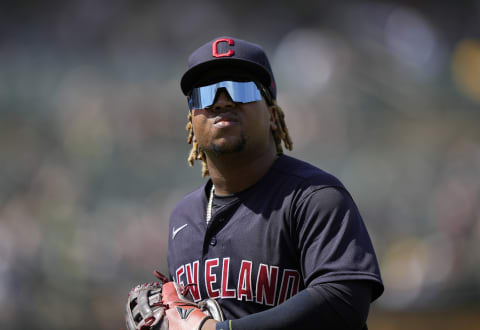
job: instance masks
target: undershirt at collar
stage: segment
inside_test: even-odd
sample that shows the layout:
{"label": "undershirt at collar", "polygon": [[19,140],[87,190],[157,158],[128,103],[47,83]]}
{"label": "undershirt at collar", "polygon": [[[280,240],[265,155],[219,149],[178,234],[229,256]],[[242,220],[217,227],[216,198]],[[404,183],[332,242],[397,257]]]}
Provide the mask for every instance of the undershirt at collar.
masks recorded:
{"label": "undershirt at collar", "polygon": [[239,198],[236,194],[234,194],[223,196],[217,196],[215,193],[214,195],[212,205],[213,208],[216,209],[231,203]]}

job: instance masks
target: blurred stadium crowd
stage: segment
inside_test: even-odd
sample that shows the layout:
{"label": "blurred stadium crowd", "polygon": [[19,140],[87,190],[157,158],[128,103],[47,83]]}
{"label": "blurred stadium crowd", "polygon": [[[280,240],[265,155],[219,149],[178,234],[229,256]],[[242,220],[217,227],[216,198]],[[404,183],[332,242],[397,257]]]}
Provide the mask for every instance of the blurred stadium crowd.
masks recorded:
{"label": "blurred stadium crowd", "polygon": [[394,1],[304,1],[292,6],[289,1],[237,2],[193,1],[73,1],[40,2],[1,1],[0,15],[0,329],[84,329],[88,328],[117,329],[123,326],[123,310],[128,290],[137,283],[150,281],[153,268],[167,273],[166,250],[169,212],[180,197],[201,184],[200,167],[188,168],[186,134],[187,103],[179,88],[179,80],[185,68],[187,56],[194,48],[219,35],[231,35],[263,44],[270,57],[278,86],[279,96],[294,143],[292,155],[308,161],[338,176],[352,192],[371,234],[380,262],[386,290],[372,310],[395,311],[448,309],[466,306],[480,310],[480,25],[480,2]]}

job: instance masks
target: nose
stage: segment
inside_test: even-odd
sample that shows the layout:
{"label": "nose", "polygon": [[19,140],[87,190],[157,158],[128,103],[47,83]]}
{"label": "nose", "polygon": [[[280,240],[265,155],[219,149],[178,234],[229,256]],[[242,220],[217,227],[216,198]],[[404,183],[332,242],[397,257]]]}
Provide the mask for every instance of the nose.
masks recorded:
{"label": "nose", "polygon": [[210,109],[217,111],[220,111],[226,109],[232,108],[236,105],[235,104],[228,94],[225,90],[226,89],[222,89],[217,92],[216,98]]}

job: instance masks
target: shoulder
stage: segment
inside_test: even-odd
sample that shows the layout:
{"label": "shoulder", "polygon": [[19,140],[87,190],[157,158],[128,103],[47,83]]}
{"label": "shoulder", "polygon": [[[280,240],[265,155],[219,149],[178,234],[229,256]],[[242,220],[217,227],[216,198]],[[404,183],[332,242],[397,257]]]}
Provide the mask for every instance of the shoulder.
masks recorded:
{"label": "shoulder", "polygon": [[296,182],[298,186],[301,186],[315,190],[320,188],[333,187],[345,189],[344,185],[342,183],[337,177],[309,163],[283,154],[275,163],[273,168],[277,176],[282,177],[282,179]]}
{"label": "shoulder", "polygon": [[289,182],[288,186],[292,188],[294,192],[292,196],[292,214],[299,215],[299,212],[305,212],[315,214],[321,213],[325,215],[350,210],[352,216],[356,215],[360,217],[358,209],[350,193],[341,181],[335,176],[313,165],[306,162],[289,156],[283,155],[278,160],[275,165],[276,179],[285,182]]}
{"label": "shoulder", "polygon": [[291,219],[296,216],[305,211],[312,212],[332,210],[345,207],[355,207],[350,194],[339,179],[333,175],[313,165],[301,160],[285,155],[281,155],[274,164],[268,176],[262,182],[255,191],[250,193],[250,198],[258,201],[258,203],[266,205],[270,208],[285,210],[289,215],[287,218]]}
{"label": "shoulder", "polygon": [[301,219],[310,217],[318,219],[324,219],[320,221],[334,222],[341,221],[355,221],[353,222],[363,221],[357,206],[350,194],[346,189],[332,186],[328,186],[322,188],[310,189],[299,199],[295,209],[295,216]]}
{"label": "shoulder", "polygon": [[208,183],[207,183],[193,191],[187,194],[177,202],[172,211],[170,216],[187,215],[198,208],[202,207],[205,202],[206,197],[205,196],[205,190]]}

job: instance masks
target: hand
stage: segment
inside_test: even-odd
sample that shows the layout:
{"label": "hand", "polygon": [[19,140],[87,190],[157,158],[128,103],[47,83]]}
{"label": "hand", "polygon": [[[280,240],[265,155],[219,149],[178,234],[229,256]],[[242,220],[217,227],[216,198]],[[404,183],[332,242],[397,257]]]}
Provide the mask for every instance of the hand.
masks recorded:
{"label": "hand", "polygon": [[198,303],[193,302],[189,296],[191,284],[183,288],[174,282],[170,282],[167,278],[157,271],[153,274],[161,281],[142,284],[137,286],[130,291],[126,307],[126,325],[128,330],[165,329],[182,329],[180,330],[202,329],[206,326],[210,329],[215,329],[216,321],[224,321],[223,313],[220,307],[216,301],[212,299],[203,300]]}

